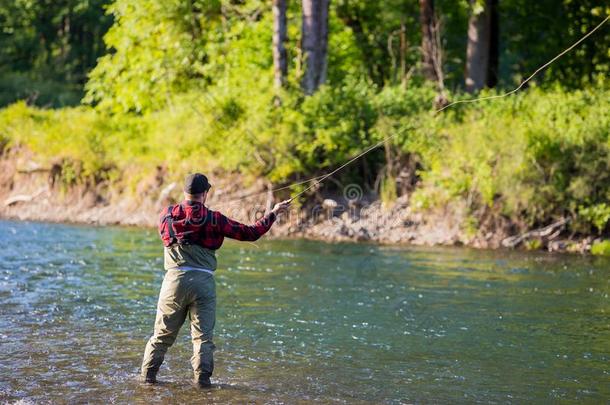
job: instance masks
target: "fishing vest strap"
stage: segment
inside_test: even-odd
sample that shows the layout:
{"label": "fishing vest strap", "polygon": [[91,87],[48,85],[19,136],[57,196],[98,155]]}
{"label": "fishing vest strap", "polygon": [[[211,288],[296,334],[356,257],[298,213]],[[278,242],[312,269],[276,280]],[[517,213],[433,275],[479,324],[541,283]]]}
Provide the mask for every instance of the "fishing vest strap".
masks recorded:
{"label": "fishing vest strap", "polygon": [[177,242],[177,240],[173,226],[173,218],[172,216],[173,206],[169,205],[167,213],[165,217],[165,218],[167,225],[168,232],[170,237],[171,241],[172,244],[176,242]]}

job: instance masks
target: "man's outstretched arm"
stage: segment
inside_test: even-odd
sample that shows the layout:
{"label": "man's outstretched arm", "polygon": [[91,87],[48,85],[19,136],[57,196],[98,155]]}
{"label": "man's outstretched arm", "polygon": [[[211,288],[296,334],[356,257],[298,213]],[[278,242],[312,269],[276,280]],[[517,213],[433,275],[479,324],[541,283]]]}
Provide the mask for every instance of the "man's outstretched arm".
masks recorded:
{"label": "man's outstretched arm", "polygon": [[285,200],[275,205],[271,211],[253,225],[247,225],[231,219],[219,213],[218,223],[223,234],[226,237],[242,241],[255,241],[257,240],[270,229],[279,214],[288,210],[291,200]]}

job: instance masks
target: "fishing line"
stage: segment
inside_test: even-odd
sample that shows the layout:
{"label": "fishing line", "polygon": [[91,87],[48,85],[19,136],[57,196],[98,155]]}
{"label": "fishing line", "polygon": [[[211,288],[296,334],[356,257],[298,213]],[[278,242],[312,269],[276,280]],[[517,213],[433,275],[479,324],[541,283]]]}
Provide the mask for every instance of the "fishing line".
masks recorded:
{"label": "fishing line", "polygon": [[541,71],[550,65],[577,46],[597,30],[610,19],[610,14],[599,24],[577,41],[536,70],[536,71],[523,81],[515,89],[503,94],[472,99],[458,100],[447,105],[434,112],[436,113],[440,112],[456,104],[469,103],[506,97],[512,95],[518,91],[528,82]]}
{"label": "fishing line", "polygon": [[289,185],[279,187],[264,191],[259,191],[250,193],[228,201],[222,201],[217,203],[230,203],[240,201],[247,198],[271,192],[271,193],[287,189],[319,179],[326,175],[319,175],[314,177],[310,178],[297,182],[288,184]]}
{"label": "fishing line", "polygon": [[[503,98],[507,97],[517,92],[522,89],[524,85],[534,78],[539,73],[564,55],[572,50],[605,24],[610,18],[610,14],[605,19],[574,43],[537,69],[514,89],[502,94],[454,101],[445,106],[434,111],[434,116],[448,108],[458,104],[473,103],[481,101]],[[317,186],[331,176],[373,150],[379,147],[388,141],[396,137],[403,132],[399,132],[384,138],[380,141],[366,149],[334,170],[324,175],[314,177],[292,184],[274,189],[249,194],[233,200],[222,202],[227,203],[236,202],[254,196],[282,190],[313,181],[315,182],[290,198],[289,202],[300,196],[312,188]]]}
{"label": "fishing line", "polygon": [[336,169],[325,175],[321,179],[316,182],[295,195],[289,200],[293,200],[303,194],[310,189],[320,184],[329,177],[342,169],[361,157],[367,154],[374,149],[375,149],[387,142],[389,140],[401,134],[403,132],[398,132],[393,135],[387,137],[370,147],[365,150]]}

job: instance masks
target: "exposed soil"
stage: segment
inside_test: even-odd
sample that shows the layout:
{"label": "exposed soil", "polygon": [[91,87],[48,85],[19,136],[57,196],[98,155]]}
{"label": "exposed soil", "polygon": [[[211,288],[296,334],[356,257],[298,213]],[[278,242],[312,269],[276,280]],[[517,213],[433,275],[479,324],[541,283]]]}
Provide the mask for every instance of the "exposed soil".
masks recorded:
{"label": "exposed soil", "polygon": [[[556,251],[589,251],[594,238],[567,240],[561,238],[565,223],[546,229],[511,235],[514,226],[497,216],[480,212],[479,230],[472,236],[464,231],[464,223],[467,219],[465,206],[456,205],[423,213],[412,209],[407,195],[399,197],[391,206],[385,207],[372,196],[357,195],[352,200],[345,197],[331,198],[318,194],[298,208],[283,216],[270,232],[270,237],[297,237],[333,241],[372,241],[384,243],[405,243],[417,245],[464,245],[481,248],[518,247],[526,246]],[[166,178],[164,171],[160,169],[132,190],[100,181],[95,184],[61,184],[61,162],[45,166],[38,164],[28,151],[12,149],[0,157],[0,217],[10,219],[107,225],[156,226],[159,213],[163,208],[181,199],[181,184]],[[243,222],[252,222],[278,198],[267,192],[268,184],[262,180],[247,182],[235,175],[212,176],[213,192],[208,201],[210,207]]]}

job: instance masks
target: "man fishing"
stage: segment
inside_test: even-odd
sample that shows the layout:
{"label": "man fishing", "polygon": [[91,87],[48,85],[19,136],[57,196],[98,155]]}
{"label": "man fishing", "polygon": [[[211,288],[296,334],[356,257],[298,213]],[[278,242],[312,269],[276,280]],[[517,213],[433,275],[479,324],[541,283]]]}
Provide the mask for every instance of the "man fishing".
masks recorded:
{"label": "man fishing", "polygon": [[276,204],[270,212],[253,225],[246,225],[228,218],[219,212],[208,209],[205,204],[210,186],[207,177],[199,173],[186,176],[184,187],[184,201],[179,204],[167,207],[161,213],[159,223],[159,232],[164,245],[164,265],[166,272],[160,291],[153,334],[146,346],[141,371],[145,383],[156,383],[156,376],[168,349],[174,342],[187,316],[190,320],[193,351],[191,362],[194,373],[194,384],[202,388],[211,387],[210,378],[214,369],[213,357],[214,345],[212,340],[215,321],[216,297],[214,275],[217,265],[215,250],[220,248],[225,237],[243,241],[255,241],[269,230],[279,214],[288,210],[291,199]]}

